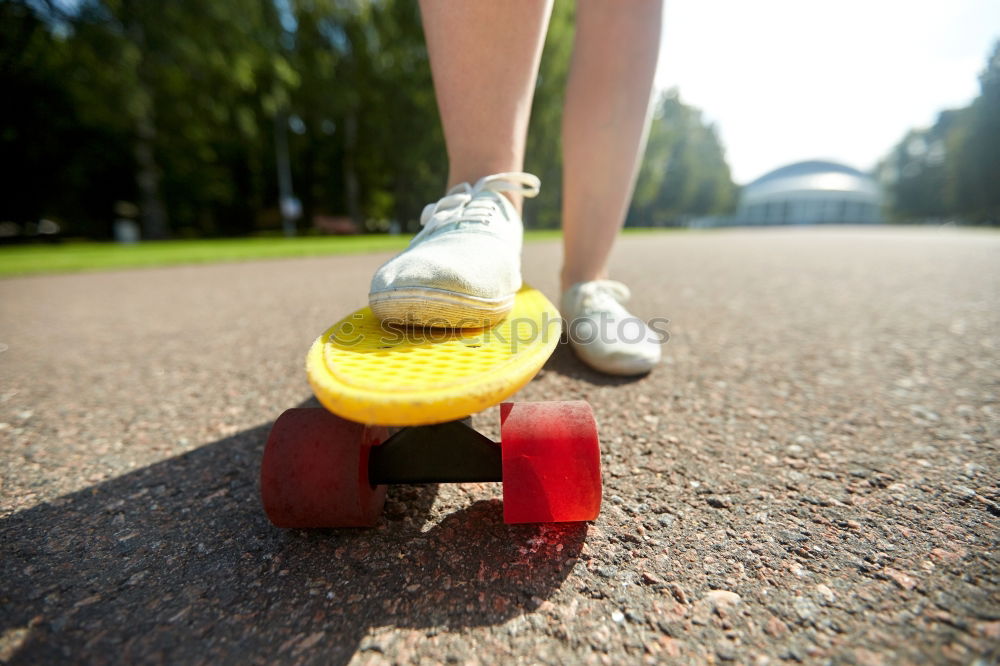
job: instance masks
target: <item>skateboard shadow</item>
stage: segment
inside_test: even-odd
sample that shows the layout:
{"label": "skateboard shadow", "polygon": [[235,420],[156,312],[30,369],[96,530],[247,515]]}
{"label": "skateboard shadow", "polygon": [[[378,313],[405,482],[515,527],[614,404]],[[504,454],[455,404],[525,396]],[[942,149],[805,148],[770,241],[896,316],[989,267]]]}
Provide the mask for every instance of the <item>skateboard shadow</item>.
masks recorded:
{"label": "skateboard shadow", "polygon": [[206,445],[195,450],[21,512],[0,521],[0,659],[16,664],[119,661],[262,663],[297,661],[344,664],[359,650],[382,649],[365,644],[365,636],[380,626],[427,630],[428,635],[444,629],[499,624],[535,609],[561,586],[578,560],[587,532],[586,524],[506,526],[499,501],[479,501],[429,526],[425,524],[438,491],[436,486],[391,487],[385,514],[377,527],[366,530],[280,530],[269,524],[259,504],[257,474],[269,423]]}

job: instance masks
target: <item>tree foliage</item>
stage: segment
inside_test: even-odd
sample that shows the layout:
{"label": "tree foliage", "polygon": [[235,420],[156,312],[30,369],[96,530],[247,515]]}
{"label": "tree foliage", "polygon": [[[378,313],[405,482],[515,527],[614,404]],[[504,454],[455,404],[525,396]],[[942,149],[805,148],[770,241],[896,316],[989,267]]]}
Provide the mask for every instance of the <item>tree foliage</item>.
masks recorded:
{"label": "tree foliage", "polygon": [[975,224],[1000,225],[1000,89],[1000,42],[997,42],[980,77],[981,93],[968,107],[941,112],[933,127],[911,130],[880,164],[879,175],[886,188],[890,215],[897,221],[917,221],[931,219],[952,219]]}
{"label": "tree foliage", "polygon": [[683,103],[677,90],[670,90],[661,96],[654,109],[644,161],[637,182],[629,219],[629,225],[659,226],[680,224],[690,217],[729,212],[735,204],[736,192],[722,146],[714,127],[705,123],[699,110]]}
{"label": "tree foliage", "polygon": [[[0,83],[9,102],[0,107],[0,149],[4,156],[0,221],[31,222],[44,217],[59,220],[68,236],[110,237],[117,202],[132,202],[139,213],[144,237],[238,235],[280,228],[277,154],[286,138],[293,192],[302,201],[302,229],[318,215],[347,216],[369,232],[386,228],[391,220],[413,229],[424,204],[444,191],[447,165],[417,3],[407,0],[231,0],[215,3],[181,0],[158,4],[136,0],[5,0],[0,3]],[[632,221],[658,224],[728,206],[733,188],[717,137],[696,112],[669,95],[659,103]],[[527,209],[529,226],[558,227],[561,183],[560,118],[573,38],[574,2],[555,3],[533,106],[526,168],[543,178],[543,195]]]}
{"label": "tree foliage", "polygon": [[525,210],[525,224],[537,228],[558,228],[561,223],[562,177],[561,120],[574,36],[575,2],[555,2],[543,51],[541,65],[535,91],[526,148],[525,169],[541,178],[542,185],[540,193]]}

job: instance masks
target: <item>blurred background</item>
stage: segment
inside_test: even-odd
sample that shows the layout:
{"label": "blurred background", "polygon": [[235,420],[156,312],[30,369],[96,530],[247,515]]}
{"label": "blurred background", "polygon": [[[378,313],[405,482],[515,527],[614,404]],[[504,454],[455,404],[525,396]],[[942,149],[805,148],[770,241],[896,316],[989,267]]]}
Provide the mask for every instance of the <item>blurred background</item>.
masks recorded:
{"label": "blurred background", "polygon": [[[81,239],[126,241],[247,236],[334,235],[413,231],[423,205],[443,191],[447,166],[417,5],[412,0],[230,0],[223,2],[116,0],[0,0],[0,170],[0,243],[15,244]],[[629,227],[899,222],[998,225],[1000,217],[1000,3],[964,0],[947,3],[841,3],[830,7],[798,2],[733,3],[677,1],[665,13],[664,46],[649,142],[628,220]],[[559,227],[561,103],[573,37],[574,2],[556,0],[535,98],[526,169],[542,177],[542,195],[526,212],[529,229]]]}

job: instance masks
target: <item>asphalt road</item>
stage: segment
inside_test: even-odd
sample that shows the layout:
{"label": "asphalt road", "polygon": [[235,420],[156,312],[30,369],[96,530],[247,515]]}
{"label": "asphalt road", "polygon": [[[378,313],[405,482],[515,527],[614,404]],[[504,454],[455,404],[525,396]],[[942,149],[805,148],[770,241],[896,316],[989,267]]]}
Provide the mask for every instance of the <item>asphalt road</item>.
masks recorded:
{"label": "asphalt road", "polygon": [[[588,370],[562,347],[519,399],[589,399],[601,424],[605,505],[596,524],[504,526],[498,486],[487,484],[394,488],[379,526],[370,530],[285,531],[271,527],[260,510],[256,474],[269,423],[285,408],[313,403],[301,369],[311,339],[348,309],[363,304],[369,276],[386,255],[350,256],[0,280],[0,660],[15,663],[593,663],[687,662],[988,663],[1000,660],[1000,367],[1000,233],[882,228],[697,232],[624,238],[616,251],[612,274],[632,285],[637,314],[671,319],[664,364],[644,379],[608,379]],[[560,248],[547,242],[526,248],[526,278],[553,296]],[[476,423],[494,435],[496,412],[476,416]]]}

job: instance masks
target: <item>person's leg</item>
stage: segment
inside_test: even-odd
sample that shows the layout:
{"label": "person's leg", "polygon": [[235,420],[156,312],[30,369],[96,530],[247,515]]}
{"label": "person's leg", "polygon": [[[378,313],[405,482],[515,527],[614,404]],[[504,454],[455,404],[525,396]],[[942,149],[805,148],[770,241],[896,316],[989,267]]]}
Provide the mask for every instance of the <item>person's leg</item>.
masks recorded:
{"label": "person's leg", "polygon": [[552,5],[551,0],[421,0],[420,5],[435,90],[445,137],[449,162],[448,188],[463,182],[474,183],[486,175],[522,171],[527,129],[535,84]]}
{"label": "person's leg", "polygon": [[627,286],[607,279],[607,263],[613,243],[625,219],[645,141],[646,124],[660,40],[662,0],[580,0],[577,10],[577,27],[563,119],[563,217],[564,251],[561,309],[569,324],[570,343],[577,355],[594,368],[610,374],[629,375],[646,373],[660,361],[660,336],[623,307],[630,294]]}
{"label": "person's leg", "polygon": [[382,265],[372,278],[368,303],[381,320],[453,328],[490,326],[508,315],[521,284],[522,223],[519,209],[521,198],[538,194],[538,178],[522,172],[527,127],[538,68],[551,9],[551,0],[421,0],[421,10],[437,100],[444,131],[449,162],[448,193],[425,209],[420,218],[423,228],[404,252]]}
{"label": "person's leg", "polygon": [[606,265],[615,237],[624,223],[644,143],[647,116],[660,43],[662,0],[581,0],[577,6],[576,33],[563,117],[563,211],[564,263],[561,276],[564,290],[577,283],[606,277]]}

